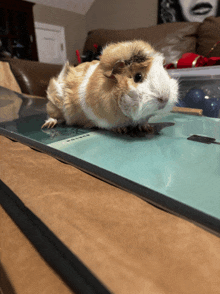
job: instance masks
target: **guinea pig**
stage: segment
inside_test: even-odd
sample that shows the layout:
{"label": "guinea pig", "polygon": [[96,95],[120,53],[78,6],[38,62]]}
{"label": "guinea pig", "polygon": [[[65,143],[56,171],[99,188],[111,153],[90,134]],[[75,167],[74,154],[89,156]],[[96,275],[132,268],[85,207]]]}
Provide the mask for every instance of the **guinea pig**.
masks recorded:
{"label": "guinea pig", "polygon": [[170,77],[164,67],[164,58],[162,54],[154,50],[151,45],[146,42],[138,40],[110,44],[104,48],[99,61],[95,61],[83,63],[75,67],[66,63],[58,77],[51,79],[47,90],[48,103],[47,108],[48,118],[42,127],[54,127],[57,123],[64,122],[68,125],[76,125],[81,127],[90,128],[96,127],[109,130],[126,133],[129,128],[136,127],[141,131],[152,132],[152,128],[148,125],[148,120],[151,116],[163,114],[171,111],[177,101],[178,95],[178,82]]}

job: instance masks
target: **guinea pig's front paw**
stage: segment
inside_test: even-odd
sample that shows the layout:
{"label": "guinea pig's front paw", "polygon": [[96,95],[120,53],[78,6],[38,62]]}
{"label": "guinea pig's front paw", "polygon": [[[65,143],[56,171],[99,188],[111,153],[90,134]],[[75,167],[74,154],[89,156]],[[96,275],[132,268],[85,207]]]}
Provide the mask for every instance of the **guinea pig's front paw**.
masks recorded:
{"label": "guinea pig's front paw", "polygon": [[48,128],[52,128],[58,123],[57,119],[51,118],[49,118],[49,120],[48,118],[42,126],[41,129],[45,128],[46,127]]}
{"label": "guinea pig's front paw", "polygon": [[130,132],[131,128],[129,127],[120,127],[112,129],[113,132],[121,134],[126,134]]}
{"label": "guinea pig's front paw", "polygon": [[147,135],[145,134],[155,134],[157,133],[156,129],[147,123],[144,123],[146,124],[135,126],[136,127],[131,126],[123,127],[116,128],[111,131],[113,131],[120,134],[126,134],[132,137],[143,137]]}
{"label": "guinea pig's front paw", "polygon": [[133,128],[129,133],[132,137],[145,137],[147,135],[152,135],[157,133],[156,129],[147,123],[146,123],[142,125],[139,125]]}
{"label": "guinea pig's front paw", "polygon": [[154,134],[155,132],[155,128],[150,125],[150,124],[147,123],[143,125],[139,125],[138,127],[139,131],[144,132],[146,134]]}

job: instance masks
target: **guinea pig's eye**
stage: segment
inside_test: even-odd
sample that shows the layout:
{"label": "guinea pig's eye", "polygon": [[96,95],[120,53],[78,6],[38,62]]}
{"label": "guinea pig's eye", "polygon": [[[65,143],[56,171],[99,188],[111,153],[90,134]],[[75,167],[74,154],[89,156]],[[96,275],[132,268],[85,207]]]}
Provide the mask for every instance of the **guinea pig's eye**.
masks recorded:
{"label": "guinea pig's eye", "polygon": [[137,83],[142,82],[142,74],[140,73],[136,73],[138,74],[135,74],[134,78],[134,82]]}

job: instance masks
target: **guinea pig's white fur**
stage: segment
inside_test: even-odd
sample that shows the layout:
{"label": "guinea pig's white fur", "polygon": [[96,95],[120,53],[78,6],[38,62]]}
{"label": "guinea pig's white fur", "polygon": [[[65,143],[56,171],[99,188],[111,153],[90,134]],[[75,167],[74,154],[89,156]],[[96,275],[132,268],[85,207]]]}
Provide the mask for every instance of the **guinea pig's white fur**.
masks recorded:
{"label": "guinea pig's white fur", "polygon": [[48,119],[42,127],[53,127],[59,122],[64,121],[69,125],[77,125],[83,127],[97,127],[111,130],[131,126],[144,126],[147,122],[149,117],[153,115],[159,115],[171,111],[178,97],[178,85],[177,81],[171,78],[163,67],[164,59],[163,55],[157,52],[147,43],[143,41],[130,41],[111,44],[104,48],[100,61],[95,61],[83,63],[75,67],[71,66],[67,62],[58,77],[51,79],[47,91],[48,102],[47,107]]}

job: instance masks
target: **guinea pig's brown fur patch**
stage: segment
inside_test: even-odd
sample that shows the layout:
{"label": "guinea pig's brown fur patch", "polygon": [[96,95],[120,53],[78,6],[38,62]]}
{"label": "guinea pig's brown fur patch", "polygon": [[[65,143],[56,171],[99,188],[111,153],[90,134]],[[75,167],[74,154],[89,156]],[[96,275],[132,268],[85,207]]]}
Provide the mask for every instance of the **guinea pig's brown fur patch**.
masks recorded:
{"label": "guinea pig's brown fur patch", "polygon": [[[118,79],[122,80],[124,75],[129,78],[133,78],[136,73],[141,73],[144,80],[147,74],[150,69],[155,51],[150,45],[143,41],[138,41],[126,42],[120,42],[116,44],[111,44],[106,47],[103,52],[100,63],[100,67],[103,71],[103,74],[108,77],[115,78],[116,81]],[[132,85],[136,88],[138,84],[131,80]]]}
{"label": "guinea pig's brown fur patch", "polygon": [[73,124],[77,124],[81,126],[92,127],[93,125],[89,123],[87,117],[86,117],[80,104],[79,90],[79,86],[84,78],[85,74],[92,63],[98,63],[98,61],[94,61],[91,63],[83,63],[79,65],[76,67],[70,67],[69,70],[68,74],[65,78],[64,94],[65,116],[69,118],[68,119],[67,123],[71,125]]}
{"label": "guinea pig's brown fur patch", "polygon": [[[122,113],[119,107],[118,102],[121,96],[128,91],[129,87],[126,77],[122,75],[118,75],[117,81],[112,79],[108,79],[103,75],[103,71],[98,66],[88,82],[86,99],[87,105],[92,109],[94,113],[97,117],[106,119],[109,123],[113,124],[122,119]],[[102,99],[98,104],[96,97],[101,95]],[[102,110],[104,111],[100,112],[100,102],[103,105]],[[124,117],[124,120],[127,121],[127,117]],[[101,89],[101,94],[100,92]]]}
{"label": "guinea pig's brown fur patch", "polygon": [[115,44],[113,43],[108,45],[103,51],[103,53],[101,57],[101,65],[108,67],[108,66],[113,67],[115,63],[119,60],[124,60],[131,61],[135,61],[134,56],[139,56],[139,61],[136,60],[136,62],[144,62],[143,58],[147,58],[149,56],[153,53],[155,53],[155,50],[147,43],[146,42],[137,40],[138,41],[124,42],[120,42]]}

